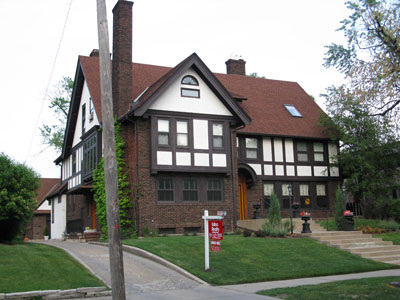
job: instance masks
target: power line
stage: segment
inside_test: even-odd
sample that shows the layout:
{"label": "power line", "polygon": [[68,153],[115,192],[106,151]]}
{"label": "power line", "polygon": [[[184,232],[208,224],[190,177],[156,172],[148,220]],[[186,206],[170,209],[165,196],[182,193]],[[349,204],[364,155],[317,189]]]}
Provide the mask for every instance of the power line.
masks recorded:
{"label": "power line", "polygon": [[60,39],[56,52],[51,70],[46,89],[42,102],[37,120],[32,135],[31,141],[26,154],[24,163],[26,163],[29,154],[34,140],[36,131],[37,131],[38,125],[42,112],[45,101],[47,97],[49,88],[53,75],[58,56],[61,45],[64,35],[65,30],[69,16],[73,0],[70,0],[70,2],[67,13]]}

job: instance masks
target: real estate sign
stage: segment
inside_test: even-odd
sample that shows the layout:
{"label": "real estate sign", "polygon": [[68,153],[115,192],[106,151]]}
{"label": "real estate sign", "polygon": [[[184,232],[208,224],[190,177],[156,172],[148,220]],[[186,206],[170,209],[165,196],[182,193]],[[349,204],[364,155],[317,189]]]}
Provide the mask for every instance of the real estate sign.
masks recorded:
{"label": "real estate sign", "polygon": [[223,229],[222,220],[209,220],[209,238],[212,240],[222,240],[223,238]]}

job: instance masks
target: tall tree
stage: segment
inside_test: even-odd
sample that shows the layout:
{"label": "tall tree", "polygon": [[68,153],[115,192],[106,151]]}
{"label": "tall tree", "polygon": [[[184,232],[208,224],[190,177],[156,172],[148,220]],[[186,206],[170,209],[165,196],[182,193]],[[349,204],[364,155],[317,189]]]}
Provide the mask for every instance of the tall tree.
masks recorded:
{"label": "tall tree", "polygon": [[400,98],[400,2],[396,0],[353,0],[346,3],[352,14],[346,19],[342,21],[342,26],[338,29],[343,32],[347,40],[347,45],[330,44],[326,54],[325,67],[334,67],[345,75],[348,81],[344,88],[348,93],[348,97],[357,97],[365,105],[369,107],[371,115],[388,116],[399,126]]}
{"label": "tall tree", "polygon": [[49,108],[54,110],[54,113],[58,122],[54,125],[48,125],[44,124],[40,129],[40,132],[43,139],[43,143],[54,148],[57,152],[61,152],[64,138],[65,129],[69,108],[72,93],[74,82],[70,77],[63,77],[59,82],[57,86],[51,101]]}
{"label": "tall tree", "polygon": [[377,200],[382,199],[389,199],[390,192],[396,185],[395,179],[400,163],[399,150],[399,144],[395,139],[395,129],[388,117],[372,116],[369,108],[362,103],[359,98],[349,96],[349,92],[342,87],[338,88],[331,87],[326,95],[327,103],[327,110],[329,117],[325,115],[321,117],[321,123],[328,135],[335,141],[340,141],[340,150],[337,156],[337,161],[345,179],[345,188],[360,200],[366,216],[378,216],[380,211]]}
{"label": "tall tree", "polygon": [[22,164],[15,162],[3,153],[0,153],[0,242],[5,241],[10,241],[23,231],[24,225],[32,218],[34,210],[37,204],[36,200],[34,198],[39,185],[39,176],[34,171]]}

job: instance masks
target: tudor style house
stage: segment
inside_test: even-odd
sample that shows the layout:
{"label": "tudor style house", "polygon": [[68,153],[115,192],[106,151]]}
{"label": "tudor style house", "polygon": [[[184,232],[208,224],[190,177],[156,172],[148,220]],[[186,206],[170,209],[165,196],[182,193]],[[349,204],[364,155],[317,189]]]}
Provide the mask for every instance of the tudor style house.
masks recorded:
{"label": "tudor style house", "polygon": [[[139,233],[146,229],[157,230],[161,233],[182,233],[202,230],[202,215],[205,208],[215,215],[219,211],[226,211],[227,215],[224,221],[225,230],[234,230],[237,220],[253,218],[253,203],[261,202],[260,215],[267,216],[270,195],[274,191],[280,199],[283,216],[289,214],[290,201],[318,216],[332,214],[335,189],[341,179],[338,168],[331,166],[338,148],[316,123],[323,112],[297,83],[249,77],[245,75],[245,61],[231,59],[226,62],[227,74],[214,74],[195,52],[173,68],[132,63],[132,2],[119,0],[114,9],[114,25],[112,63],[114,113],[121,124],[121,135],[125,141],[125,158],[131,188],[140,188],[140,197],[131,199],[136,202],[134,214]],[[81,231],[87,226],[96,228],[96,209],[92,192],[93,172],[102,154],[100,82],[98,51],[94,50],[89,57],[79,56],[62,154],[55,162],[62,165],[62,182],[59,189],[49,197],[61,207],[65,208],[66,232]]]}

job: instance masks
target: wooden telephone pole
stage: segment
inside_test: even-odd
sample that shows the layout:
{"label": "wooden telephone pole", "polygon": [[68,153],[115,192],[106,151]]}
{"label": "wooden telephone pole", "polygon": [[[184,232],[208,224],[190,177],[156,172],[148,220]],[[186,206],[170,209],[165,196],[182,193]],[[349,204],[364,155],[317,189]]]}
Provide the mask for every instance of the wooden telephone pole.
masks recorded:
{"label": "wooden telephone pole", "polygon": [[100,75],[101,97],[102,110],[103,130],[104,156],[104,164],[106,199],[107,216],[109,247],[109,255],[111,275],[112,297],[113,300],[126,300],[125,291],[123,259],[120,224],[120,215],[118,197],[117,166],[116,159],[115,140],[114,119],[112,93],[109,42],[105,0],[97,0],[98,31],[99,47],[99,61]]}

